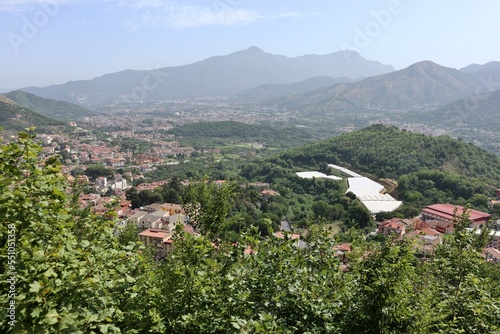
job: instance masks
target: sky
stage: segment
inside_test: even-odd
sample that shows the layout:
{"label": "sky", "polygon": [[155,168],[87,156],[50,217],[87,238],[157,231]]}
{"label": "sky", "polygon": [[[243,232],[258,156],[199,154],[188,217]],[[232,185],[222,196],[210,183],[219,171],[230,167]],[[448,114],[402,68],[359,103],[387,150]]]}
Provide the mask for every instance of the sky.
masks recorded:
{"label": "sky", "polygon": [[44,86],[76,80],[84,80],[127,69],[147,70],[193,63],[217,55],[223,55],[256,46],[269,53],[294,57],[306,54],[325,54],[348,49],[358,51],[363,57],[402,69],[419,61],[430,60],[447,67],[460,68],[473,63],[483,64],[492,61],[500,61],[500,45],[498,38],[500,31],[500,1],[494,0],[349,0],[183,0],[0,0],[0,90],[34,86]]}

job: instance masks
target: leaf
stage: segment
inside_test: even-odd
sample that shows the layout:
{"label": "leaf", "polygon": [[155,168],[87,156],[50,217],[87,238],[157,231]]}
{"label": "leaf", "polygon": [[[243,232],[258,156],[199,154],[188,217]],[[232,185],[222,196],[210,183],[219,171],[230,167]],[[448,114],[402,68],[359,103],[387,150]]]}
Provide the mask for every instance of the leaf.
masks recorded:
{"label": "leaf", "polygon": [[109,324],[104,324],[106,325],[100,325],[98,326],[100,331],[105,334],[106,332],[107,334],[110,326]]}
{"label": "leaf", "polygon": [[33,309],[33,311],[31,313],[31,317],[36,318],[40,315],[41,309],[37,307],[38,308]]}
{"label": "leaf", "polygon": [[46,315],[44,320],[42,321],[50,325],[54,324],[58,322],[59,314],[54,310],[50,310]]}
{"label": "leaf", "polygon": [[41,287],[40,283],[37,281],[35,281],[35,282],[29,285],[31,287],[29,291],[30,292],[35,292],[35,293],[39,291]]}
{"label": "leaf", "polygon": [[54,276],[52,277],[57,277],[57,275],[55,271],[51,268],[49,268],[43,275],[47,277]]}

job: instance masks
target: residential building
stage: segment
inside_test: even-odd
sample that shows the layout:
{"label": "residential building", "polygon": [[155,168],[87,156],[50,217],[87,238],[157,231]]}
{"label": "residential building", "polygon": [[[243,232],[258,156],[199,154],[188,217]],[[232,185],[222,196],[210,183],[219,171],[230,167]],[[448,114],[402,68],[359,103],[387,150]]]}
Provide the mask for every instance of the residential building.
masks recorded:
{"label": "residential building", "polygon": [[157,256],[161,257],[164,256],[172,249],[172,245],[173,241],[171,239],[174,233],[160,229],[156,229],[148,228],[138,234],[140,240],[146,245],[154,245],[157,251],[156,257]]}
{"label": "residential building", "polygon": [[165,211],[169,212],[170,215],[181,214],[185,215],[185,212],[182,206],[183,205],[171,203],[155,203],[146,206],[142,208],[145,211],[151,212],[154,211]]}
{"label": "residential building", "polygon": [[378,232],[379,234],[383,234],[388,236],[392,234],[394,234],[400,236],[404,235],[406,231],[407,224],[403,223],[403,219],[397,218],[391,218],[393,219],[386,220],[378,224]]}
{"label": "residential building", "polygon": [[490,247],[483,249],[483,254],[487,262],[488,261],[493,262],[498,264],[499,262],[500,264],[500,250]]}

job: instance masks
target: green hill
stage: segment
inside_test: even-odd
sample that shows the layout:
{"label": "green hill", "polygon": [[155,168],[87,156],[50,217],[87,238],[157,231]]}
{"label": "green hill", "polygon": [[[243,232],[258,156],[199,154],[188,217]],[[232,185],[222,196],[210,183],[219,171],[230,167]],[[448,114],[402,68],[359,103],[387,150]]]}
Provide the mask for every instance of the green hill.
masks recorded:
{"label": "green hill", "polygon": [[58,121],[37,113],[18,105],[13,101],[0,94],[0,125],[4,130],[23,131],[26,127],[35,126],[39,132],[53,132],[58,129],[61,129],[67,126],[62,122]]}
{"label": "green hill", "polygon": [[280,156],[284,159],[291,159],[297,162],[306,163],[314,159],[317,163],[322,161],[330,163],[341,162],[349,165],[356,169],[381,177],[396,177],[422,169],[434,169],[453,172],[469,177],[476,177],[500,183],[500,159],[494,155],[476,146],[446,136],[432,137],[400,130],[395,127],[379,125],[373,125],[362,130],[334,137],[326,140],[287,151]]}
{"label": "green hill", "polygon": [[[264,179],[268,182],[288,184],[295,181],[288,176],[294,172],[307,169],[326,171],[328,163],[340,164],[384,182],[389,182],[392,194],[418,210],[423,206],[434,203],[445,202],[463,205],[470,203],[475,209],[488,210],[488,196],[493,196],[495,189],[500,187],[500,158],[474,145],[444,136],[432,137],[400,130],[395,127],[374,125],[364,129],[300,147],[291,149],[260,162],[243,168],[241,176],[254,179]],[[285,175],[288,181],[279,180]]]}
{"label": "green hill", "polygon": [[33,94],[18,90],[4,94],[4,95],[21,106],[32,110],[38,113],[52,118],[64,120],[73,120],[80,117],[94,116],[95,113],[87,109],[72,103],[43,98]]}

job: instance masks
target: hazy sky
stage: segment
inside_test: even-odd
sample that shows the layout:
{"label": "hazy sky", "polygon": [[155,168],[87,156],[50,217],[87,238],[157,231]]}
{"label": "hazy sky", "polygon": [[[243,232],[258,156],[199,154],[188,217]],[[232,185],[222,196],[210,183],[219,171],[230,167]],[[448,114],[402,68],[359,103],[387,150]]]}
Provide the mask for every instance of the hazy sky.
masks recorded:
{"label": "hazy sky", "polygon": [[460,68],[472,63],[482,64],[494,60],[500,60],[500,0],[382,0],[308,0],[194,0],[190,1],[144,0],[0,0],[0,88],[15,88],[33,85],[40,86],[62,83],[71,80],[90,79],[101,75],[126,69],[148,69],[187,64],[216,55],[221,55],[256,46],[268,52],[292,57],[307,54],[326,54],[345,49],[354,49],[367,59],[380,61],[400,69],[422,60],[431,60],[444,66]]}

